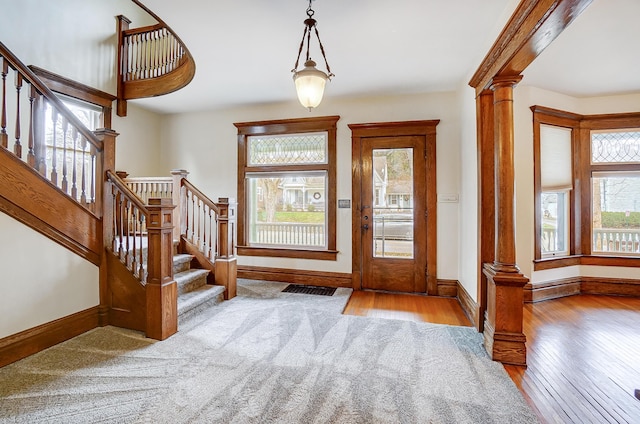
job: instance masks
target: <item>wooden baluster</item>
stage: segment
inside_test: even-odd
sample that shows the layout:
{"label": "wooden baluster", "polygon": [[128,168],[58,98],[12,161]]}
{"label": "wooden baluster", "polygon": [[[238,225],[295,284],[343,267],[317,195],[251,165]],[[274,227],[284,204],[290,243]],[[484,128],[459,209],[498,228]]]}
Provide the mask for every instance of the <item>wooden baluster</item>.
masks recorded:
{"label": "wooden baluster", "polygon": [[191,197],[192,201],[192,205],[191,210],[192,214],[191,225],[191,243],[195,244],[195,203],[196,199],[193,193],[192,193]]}
{"label": "wooden baluster", "polygon": [[57,186],[57,131],[58,111],[52,107],[52,167],[51,171],[50,180],[53,184]]}
{"label": "wooden baluster", "polygon": [[216,233],[214,230],[213,221],[213,215],[214,215],[213,211],[210,207],[209,210],[208,216],[209,220],[210,236],[208,242],[207,257],[212,260],[213,260],[212,244],[212,240],[214,240],[214,235],[215,237]]}
{"label": "wooden baluster", "polygon": [[82,141],[82,150],[81,173],[81,194],[80,201],[83,205],[86,204],[86,198],[87,200],[86,193],[86,154],[87,140],[83,135],[81,139]]}
{"label": "wooden baluster", "polygon": [[112,250],[114,253],[118,252],[117,236],[118,218],[118,212],[119,208],[118,203],[118,197],[115,186],[112,183],[111,187],[112,203],[112,230],[111,228],[112,236]]}
{"label": "wooden baluster", "polygon": [[140,210],[138,216],[140,228],[140,241],[139,258],[138,262],[139,266],[139,272],[138,270],[139,277],[142,282],[146,281],[146,277],[144,269],[145,262],[144,257],[144,238],[143,234],[145,223],[145,215]]}
{"label": "wooden baluster", "polygon": [[207,230],[207,208],[208,208],[204,201],[203,200],[202,205],[203,205],[202,212],[200,219],[202,222],[202,236],[203,234],[202,240],[200,245],[200,249],[202,252],[206,252],[206,245],[208,237]]}
{"label": "wooden baluster", "polygon": [[125,251],[125,264],[127,268],[131,270],[130,263],[130,254],[131,250],[130,241],[131,237],[130,236],[130,226],[132,214],[132,210],[135,206],[130,203],[129,200],[126,200],[125,207],[125,214],[123,218],[123,231],[124,233],[126,250]]}
{"label": "wooden baluster", "polygon": [[198,250],[202,250],[202,219],[201,206],[203,203],[201,199],[198,199],[197,206],[198,207],[197,212],[197,219],[198,223],[197,234],[197,242]]}
{"label": "wooden baluster", "polygon": [[78,132],[76,128],[72,127],[73,144],[72,165],[73,163],[72,170],[72,180],[71,197],[77,200],[77,144]]}
{"label": "wooden baluster", "polygon": [[8,136],[6,130],[7,122],[6,99],[6,78],[8,74],[9,65],[7,59],[3,57],[2,62],[2,68],[1,72],[2,80],[2,108],[0,122],[0,145],[4,148],[8,148]]}
{"label": "wooden baluster", "polygon": [[132,216],[133,238],[133,245],[131,255],[131,268],[132,272],[136,277],[140,278],[138,265],[137,263],[138,243],[140,243],[140,249],[142,248],[141,241],[139,238],[138,227],[139,229],[138,223],[140,211],[138,208],[134,208]]}
{"label": "wooden baluster", "polygon": [[16,80],[15,84],[16,88],[16,126],[15,133],[14,154],[20,158],[22,158],[22,148],[20,140],[21,135],[20,126],[20,93],[23,83],[23,78],[22,74],[16,71]]}
{"label": "wooden baluster", "polygon": [[62,158],[63,163],[62,166],[62,175],[61,190],[68,194],[68,180],[67,175],[68,171],[67,166],[67,138],[69,126],[68,120],[63,116],[62,119],[63,143],[62,144],[63,153]]}
{"label": "wooden baluster", "polygon": [[34,131],[35,133],[34,124],[34,101],[36,97],[37,92],[34,86],[30,83],[29,105],[30,103],[29,123],[28,146],[28,150],[27,161],[28,165],[35,169],[37,169],[36,159],[34,149]]}
{"label": "wooden baluster", "polygon": [[95,204],[96,198],[96,161],[97,151],[94,145],[90,143],[89,150],[90,154],[89,158],[90,162],[89,185],[89,199],[92,206],[91,210],[95,212],[93,208]]}

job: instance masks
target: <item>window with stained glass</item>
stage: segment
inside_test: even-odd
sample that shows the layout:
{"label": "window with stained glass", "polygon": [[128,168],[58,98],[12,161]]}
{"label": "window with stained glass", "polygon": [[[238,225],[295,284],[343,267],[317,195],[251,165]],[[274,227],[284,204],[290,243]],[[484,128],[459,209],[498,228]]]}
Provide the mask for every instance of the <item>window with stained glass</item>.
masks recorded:
{"label": "window with stained glass", "polygon": [[[335,185],[335,122],[338,117],[300,120],[262,122],[258,125],[236,124],[239,130],[239,179],[238,220],[239,254],[300,257],[324,259],[335,259]],[[258,128],[261,134],[254,134]],[[333,252],[327,257],[327,251]]]}

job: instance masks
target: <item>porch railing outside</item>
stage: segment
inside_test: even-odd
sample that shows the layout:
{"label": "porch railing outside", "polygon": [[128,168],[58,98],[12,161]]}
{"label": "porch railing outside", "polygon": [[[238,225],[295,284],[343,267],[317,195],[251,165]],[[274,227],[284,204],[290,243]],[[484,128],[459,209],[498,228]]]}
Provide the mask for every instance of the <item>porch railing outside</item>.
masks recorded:
{"label": "porch railing outside", "polygon": [[592,252],[640,253],[640,229],[593,229]]}
{"label": "porch railing outside", "polygon": [[283,245],[289,245],[315,247],[321,247],[325,245],[325,237],[324,224],[312,223],[297,223],[274,222],[270,223],[255,223],[252,229],[251,243],[260,244]]}

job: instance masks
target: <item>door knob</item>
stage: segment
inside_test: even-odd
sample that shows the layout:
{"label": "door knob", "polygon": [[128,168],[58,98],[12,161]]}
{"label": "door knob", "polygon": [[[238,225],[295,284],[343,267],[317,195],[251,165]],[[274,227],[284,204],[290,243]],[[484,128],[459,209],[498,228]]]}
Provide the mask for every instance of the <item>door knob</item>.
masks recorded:
{"label": "door knob", "polygon": [[364,224],[362,227],[363,229],[368,230],[369,228],[368,224]]}

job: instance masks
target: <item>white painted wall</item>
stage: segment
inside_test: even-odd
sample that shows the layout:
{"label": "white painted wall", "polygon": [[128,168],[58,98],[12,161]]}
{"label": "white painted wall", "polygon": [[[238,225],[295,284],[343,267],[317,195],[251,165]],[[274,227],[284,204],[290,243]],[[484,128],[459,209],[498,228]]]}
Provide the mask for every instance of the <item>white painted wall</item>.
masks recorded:
{"label": "white painted wall", "polygon": [[23,225],[6,214],[0,213],[0,233],[4,242],[0,244],[0,284],[2,291],[0,298],[0,309],[2,316],[0,320],[0,339],[19,332],[98,305],[99,301],[98,268],[94,265],[40,234]]}
{"label": "white painted wall", "polygon": [[112,127],[119,134],[116,140],[116,170],[128,172],[132,176],[170,176],[161,165],[160,143],[163,115],[136,106],[134,102],[128,102],[128,110],[127,117],[121,118],[114,113],[112,119]]}
{"label": "white painted wall", "polygon": [[145,26],[156,22],[130,0],[59,0],[53,1],[31,0],[0,0],[0,40],[27,65],[35,65],[70,79],[115,95],[116,54],[117,50],[116,27],[116,16],[122,14],[128,17],[132,22],[131,27]]}
{"label": "white painted wall", "polygon": [[597,114],[631,112],[640,111],[640,93],[615,96],[584,98],[576,98],[521,84],[514,91],[514,112],[516,188],[516,238],[517,262],[522,272],[530,278],[532,282],[542,282],[578,276],[594,276],[606,278],[638,278],[638,270],[633,268],[606,266],[577,266],[539,271],[533,271],[534,249],[534,231],[533,142],[533,114],[529,108],[534,104],[581,114]]}
{"label": "white painted wall", "polygon": [[472,299],[477,300],[477,293],[479,273],[478,203],[478,165],[477,146],[475,89],[465,85],[460,88],[458,93],[460,100],[461,145],[460,154],[460,177],[461,181],[460,200],[460,235],[458,256],[459,260],[459,281]]}
{"label": "white painted wall", "polygon": [[[174,168],[184,168],[192,173],[188,178],[212,198],[237,196],[237,130],[232,123],[239,122],[330,115],[340,115],[337,134],[337,199],[351,199],[351,132],[346,124],[357,123],[431,119],[441,119],[437,129],[437,190],[439,194],[459,194],[460,158],[460,131],[458,97],[454,92],[390,97],[348,98],[326,98],[318,109],[309,113],[292,98],[292,102],[172,115],[163,118],[161,155],[165,173]],[[337,261],[324,261],[282,258],[252,257],[238,257],[238,264],[243,265],[289,268],[351,273],[351,209],[337,209],[337,248],[340,252]],[[458,220],[459,203],[438,203],[438,278],[458,279]]]}

